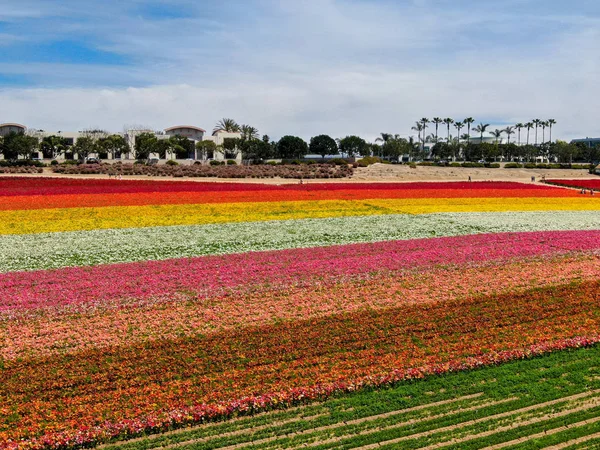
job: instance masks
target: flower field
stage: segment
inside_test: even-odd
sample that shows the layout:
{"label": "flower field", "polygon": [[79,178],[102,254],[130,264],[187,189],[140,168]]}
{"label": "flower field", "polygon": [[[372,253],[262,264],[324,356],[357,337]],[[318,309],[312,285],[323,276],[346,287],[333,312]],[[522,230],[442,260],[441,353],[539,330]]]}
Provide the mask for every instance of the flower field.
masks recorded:
{"label": "flower field", "polygon": [[493,364],[600,342],[600,198],[550,186],[509,183],[314,184],[279,186],[185,182],[0,178],[0,448],[56,448],[95,444],[222,418],[299,404],[366,387],[390,386],[402,381]]}
{"label": "flower field", "polygon": [[570,180],[547,180],[546,183],[561,186],[583,189],[589,189],[595,191],[600,191],[600,178],[595,179]]}

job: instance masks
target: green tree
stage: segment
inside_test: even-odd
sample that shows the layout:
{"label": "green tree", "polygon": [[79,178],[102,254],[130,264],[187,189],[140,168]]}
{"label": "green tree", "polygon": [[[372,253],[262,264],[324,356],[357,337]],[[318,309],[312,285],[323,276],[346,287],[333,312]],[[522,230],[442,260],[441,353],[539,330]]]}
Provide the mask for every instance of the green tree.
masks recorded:
{"label": "green tree", "polygon": [[241,135],[241,139],[250,141],[251,140],[257,139],[259,138],[259,134],[258,129],[249,125],[241,125],[240,129]]}
{"label": "green tree", "polygon": [[444,123],[444,121],[443,119],[438,117],[434,117],[432,120],[432,123],[435,124],[435,141],[438,142],[438,129],[440,124]]}
{"label": "green tree", "polygon": [[257,162],[272,158],[273,156],[273,148],[270,143],[263,140],[255,139],[250,140],[242,140],[240,143],[240,150],[242,154],[242,159],[246,161]]}
{"label": "green tree", "polygon": [[518,133],[518,145],[522,144],[521,143],[521,130],[526,127],[525,126],[524,124],[519,122],[519,123],[516,124],[515,127],[517,129]]}
{"label": "green tree", "polygon": [[511,135],[515,134],[514,127],[512,126],[508,126],[503,130],[502,130],[507,136],[507,143],[510,144]]}
{"label": "green tree", "polygon": [[532,120],[532,122],[535,127],[535,144],[537,147],[538,143],[538,128],[542,122],[540,119],[536,119]]}
{"label": "green tree", "polygon": [[393,138],[393,135],[389,133],[380,133],[381,136],[376,138],[375,141],[376,142],[380,142],[384,143]]}
{"label": "green tree", "polygon": [[471,144],[470,143],[470,137],[471,125],[476,121],[471,117],[469,117],[463,120],[463,122],[467,125],[467,145]]}
{"label": "green tree", "polygon": [[580,158],[587,162],[591,164],[597,164],[600,159],[600,145],[593,146],[589,146],[582,143],[578,143],[579,153]]}
{"label": "green tree", "polygon": [[24,159],[30,159],[38,147],[38,140],[36,137],[27,135],[23,133],[11,132],[3,138],[3,154],[5,159],[10,160],[15,160],[21,157]]}
{"label": "green tree", "polygon": [[546,143],[545,138],[545,129],[546,129],[548,125],[546,121],[542,121],[541,120],[540,125],[542,128],[542,144],[544,144]]}
{"label": "green tree", "polygon": [[214,158],[214,155],[217,150],[216,144],[212,141],[205,140],[207,141],[198,141],[195,146],[201,155],[201,159],[205,160]]}
{"label": "green tree", "polygon": [[177,159],[184,159],[192,157],[195,149],[194,142],[184,136],[178,135],[174,135],[169,137],[168,142],[168,147],[171,153],[175,154]]}
{"label": "green tree", "polygon": [[77,154],[79,160],[84,161],[91,153],[95,153],[98,149],[96,142],[93,138],[87,136],[83,136],[78,138],[73,147],[73,152]]}
{"label": "green tree", "polygon": [[241,128],[234,119],[228,118],[224,118],[218,121],[213,130],[213,134],[218,131],[235,132],[240,132]]}
{"label": "green tree", "polygon": [[130,150],[126,140],[123,136],[117,134],[113,134],[106,137],[99,139],[97,143],[99,150],[103,152],[111,155],[113,159],[119,158],[122,154],[126,153]]}
{"label": "green tree", "polygon": [[445,125],[446,123],[447,129],[447,142],[449,145],[450,141],[450,127],[453,123],[454,125],[454,119],[450,118],[446,118],[443,121]]}
{"label": "green tree", "polygon": [[316,154],[321,155],[323,159],[328,155],[334,155],[338,153],[338,147],[336,141],[328,135],[319,135],[311,138],[309,146],[309,152],[312,154]]}
{"label": "green tree", "polygon": [[424,149],[425,132],[423,123],[417,121],[413,127],[411,127],[411,130],[419,132],[418,133],[418,139],[419,143],[423,142],[422,149]]}
{"label": "green tree", "polygon": [[419,149],[420,145],[415,144],[414,141],[409,141],[396,135],[391,139],[384,143],[381,150],[382,156],[388,159],[393,160],[397,160],[404,155],[409,155],[409,157],[415,154],[415,149]]}
{"label": "green tree", "polygon": [[242,140],[238,138],[225,138],[223,141],[223,148],[226,153],[226,158],[231,159],[235,159],[237,156],[240,149],[241,144]]}
{"label": "green tree", "polygon": [[356,155],[366,156],[370,156],[371,150],[367,144],[365,140],[358,136],[347,136],[340,140],[339,148],[342,153],[352,157]]}
{"label": "green tree", "polygon": [[425,142],[425,138],[427,130],[427,127],[430,122],[431,121],[427,118],[422,118],[420,122],[422,123],[423,129],[422,133],[423,139],[422,150],[424,151]]}
{"label": "green tree", "polygon": [[491,133],[495,138],[495,143],[497,147],[499,140],[504,132],[504,130],[497,129],[491,132]]}
{"label": "green tree", "polygon": [[308,146],[305,141],[298,137],[286,135],[287,136],[282,137],[277,144],[277,152],[281,158],[286,159],[298,158],[299,159],[303,157],[308,151]]}
{"label": "green tree", "polygon": [[563,141],[558,140],[554,143],[551,143],[550,148],[550,154],[556,158],[561,163],[565,163],[572,164],[573,160],[577,158],[580,154],[580,149],[574,144],[570,144]]}
{"label": "green tree", "polygon": [[40,148],[43,154],[44,158],[49,158],[54,159],[61,155],[66,149],[68,147],[67,140],[61,136],[52,135],[44,137],[40,143]]}
{"label": "green tree", "polygon": [[480,134],[480,144],[483,143],[483,133],[485,133],[490,125],[491,124],[485,124],[481,123],[476,127],[475,126],[474,131]]}
{"label": "green tree", "polygon": [[532,122],[528,122],[525,125],[526,130],[527,128],[527,134],[526,145],[529,145],[530,131],[534,126]]}
{"label": "green tree", "polygon": [[154,133],[149,132],[145,132],[140,134],[135,137],[134,156],[135,160],[147,160],[151,153],[158,153],[159,149],[158,140]]}
{"label": "green tree", "polygon": [[552,127],[557,124],[557,121],[554,119],[548,119],[547,122],[549,128],[549,132],[550,136],[549,137],[550,142],[552,142]]}
{"label": "green tree", "polygon": [[453,160],[457,159],[456,158],[456,153],[460,154],[460,131],[465,125],[462,121],[458,121],[454,123],[454,127],[458,130],[457,131],[456,148],[459,150],[453,154]]}

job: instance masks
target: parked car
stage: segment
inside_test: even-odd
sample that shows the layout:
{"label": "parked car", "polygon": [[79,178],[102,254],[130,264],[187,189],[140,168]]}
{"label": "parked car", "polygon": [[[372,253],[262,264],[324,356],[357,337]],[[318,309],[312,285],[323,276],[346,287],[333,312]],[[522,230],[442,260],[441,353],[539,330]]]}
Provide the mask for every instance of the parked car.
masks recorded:
{"label": "parked car", "polygon": [[100,162],[99,158],[93,157],[89,157],[85,159],[85,163],[88,164],[100,164]]}
{"label": "parked car", "polygon": [[152,157],[154,158],[148,158],[146,162],[146,165],[157,165],[159,162],[159,158],[156,158]]}

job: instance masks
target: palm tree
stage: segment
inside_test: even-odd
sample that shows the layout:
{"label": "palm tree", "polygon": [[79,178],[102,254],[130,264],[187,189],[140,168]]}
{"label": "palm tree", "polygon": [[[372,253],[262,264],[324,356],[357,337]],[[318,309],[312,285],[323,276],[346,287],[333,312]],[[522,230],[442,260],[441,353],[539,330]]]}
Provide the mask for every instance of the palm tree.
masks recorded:
{"label": "palm tree", "polygon": [[[458,121],[459,122],[455,122],[454,126],[457,130],[457,137],[456,139],[457,147],[460,147],[460,131],[466,125],[462,122]],[[456,153],[453,149],[453,156],[452,160],[455,161],[456,159]],[[460,155],[460,148],[459,149],[459,157]]]}
{"label": "palm tree", "polygon": [[483,133],[486,132],[487,128],[491,125],[489,124],[485,124],[481,123],[473,130],[476,132],[480,134],[480,144],[484,143],[483,142]]}
{"label": "palm tree", "polygon": [[550,138],[550,144],[552,141],[552,127],[557,123],[555,119],[548,119],[547,122],[549,128]]}
{"label": "palm tree", "polygon": [[514,127],[512,126],[507,126],[503,131],[507,136],[507,143],[510,144],[510,141],[511,135],[515,134]]}
{"label": "palm tree", "polygon": [[491,132],[491,134],[496,138],[495,142],[497,146],[498,142],[498,141],[501,137],[504,132],[504,130],[497,129]]}
{"label": "palm tree", "polygon": [[542,145],[546,143],[545,138],[545,130],[548,125],[546,121],[541,121],[540,123],[540,127],[541,125],[543,131],[542,140]]}
{"label": "palm tree", "polygon": [[249,125],[241,125],[240,130],[242,135],[242,139],[249,141],[258,139],[259,135],[258,129]]}
{"label": "palm tree", "polygon": [[531,121],[535,126],[535,144],[537,147],[538,143],[538,138],[537,140],[538,134],[538,128],[542,121],[539,119],[535,119]]}
{"label": "palm tree", "polygon": [[233,132],[240,132],[241,128],[234,119],[228,118],[223,118],[216,124],[213,130],[213,134],[218,131]]}
{"label": "palm tree", "polygon": [[[454,126],[457,130],[457,136],[460,136],[460,130],[465,126],[464,122],[458,121],[459,122],[455,122]],[[459,140],[460,142],[460,139]]]}
{"label": "palm tree", "polygon": [[534,126],[532,122],[527,122],[525,125],[525,126],[527,129],[527,142],[526,140],[527,145],[529,145],[529,141],[530,131],[533,127]]}
{"label": "palm tree", "polygon": [[[417,131],[418,133],[418,138],[419,142],[422,142],[423,140],[423,144],[422,148],[424,151],[424,140],[425,132],[424,127],[422,122],[417,121],[416,123],[415,121],[415,126],[411,127],[411,130]],[[423,139],[421,139],[421,132],[423,132]]]}
{"label": "palm tree", "polygon": [[375,142],[381,142],[385,143],[387,142],[393,137],[392,134],[386,133],[380,133],[381,135],[382,136],[377,138],[376,137]]}
{"label": "palm tree", "polygon": [[515,127],[518,131],[518,144],[520,147],[521,139],[521,129],[525,127],[526,126],[522,123],[517,123],[515,126]]}
{"label": "palm tree", "polygon": [[440,124],[444,122],[443,119],[442,119],[438,117],[434,117],[432,121],[435,125],[435,133],[436,141],[437,143],[438,135],[438,128]]}
{"label": "palm tree", "polygon": [[471,124],[472,124],[476,121],[471,117],[467,117],[469,118],[464,119],[463,123],[467,124],[467,133],[468,137],[467,139],[467,143],[470,144],[470,134]]}
{"label": "palm tree", "polygon": [[454,123],[454,120],[451,118],[445,118],[443,121],[443,123],[447,125],[447,141],[449,144],[450,140],[450,125]]}
{"label": "palm tree", "polygon": [[430,121],[428,118],[423,118],[422,117],[421,122],[423,126],[423,145],[422,149],[424,152],[425,141],[425,137],[427,128],[427,124],[431,122]]}

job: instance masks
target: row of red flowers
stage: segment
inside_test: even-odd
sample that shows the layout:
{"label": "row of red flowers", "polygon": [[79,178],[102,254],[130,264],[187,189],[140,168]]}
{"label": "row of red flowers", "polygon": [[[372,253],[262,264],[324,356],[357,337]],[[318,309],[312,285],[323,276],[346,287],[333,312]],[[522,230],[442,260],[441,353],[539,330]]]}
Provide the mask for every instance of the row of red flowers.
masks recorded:
{"label": "row of red flowers", "polygon": [[546,180],[546,183],[561,186],[571,187],[575,188],[584,189],[591,189],[595,191],[600,191],[600,177],[595,179],[590,179],[562,180],[564,179],[556,180]]}
{"label": "row of red flowers", "polygon": [[578,194],[572,190],[554,189],[531,189],[526,186],[518,189],[437,189],[433,188],[423,189],[364,189],[326,190],[289,190],[210,192],[166,192],[99,194],[72,194],[12,196],[0,196],[0,210],[21,210],[82,207],[121,206],[141,206],[146,205],[228,203],[331,200],[399,199],[458,198],[520,198],[573,197]]}
{"label": "row of red flowers", "polygon": [[428,182],[402,183],[321,183],[272,185],[256,183],[224,183],[177,181],[100,179],[76,179],[33,177],[29,178],[19,177],[0,177],[0,196],[54,195],[89,194],[137,193],[150,192],[215,192],[298,191],[335,191],[354,190],[358,191],[367,190],[444,190],[448,189],[469,190],[477,190],[481,189],[492,190],[504,189],[509,190],[532,189],[538,191],[547,191],[556,192],[557,189],[545,185],[527,184],[512,182]]}
{"label": "row of red flowers", "polygon": [[599,281],[531,290],[525,293],[470,297],[442,302],[407,304],[391,308],[362,310],[309,319],[225,331],[213,334],[133,343],[129,345],[89,350],[63,355],[57,354],[44,358],[25,358],[4,369],[0,397],[6,401],[0,412],[0,445],[28,448],[51,447],[102,440],[118,435],[187,424],[254,408],[268,407],[279,401],[287,403],[323,396],[339,390],[352,390],[363,385],[377,385],[521,357],[537,352],[598,342],[598,328],[600,324]]}

